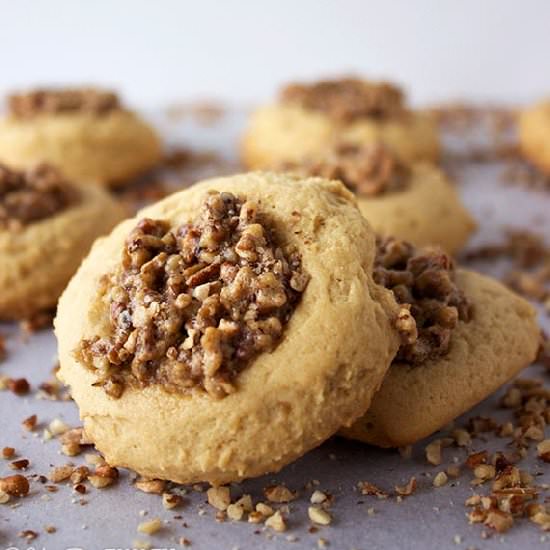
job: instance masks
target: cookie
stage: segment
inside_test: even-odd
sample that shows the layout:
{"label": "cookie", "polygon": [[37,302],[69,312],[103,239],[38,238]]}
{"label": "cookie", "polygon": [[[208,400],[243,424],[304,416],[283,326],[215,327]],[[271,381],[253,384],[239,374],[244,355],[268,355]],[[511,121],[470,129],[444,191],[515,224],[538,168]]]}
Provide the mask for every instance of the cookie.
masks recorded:
{"label": "cookie", "polygon": [[28,318],[45,309],[53,308],[65,287],[96,238],[112,229],[114,225],[124,217],[125,211],[105,190],[91,186],[84,186],[69,182],[55,169],[47,165],[39,165],[24,172],[14,171],[0,164],[0,284],[3,289],[10,289],[0,293],[0,320]]}
{"label": "cookie", "polygon": [[519,121],[520,146],[524,156],[545,173],[550,175],[550,99],[539,103],[523,111],[520,116]]}
{"label": "cookie", "polygon": [[401,160],[408,163],[420,160],[436,161],[439,156],[439,138],[435,123],[427,113],[415,112],[406,107],[403,92],[391,84],[351,79],[320,81],[313,84],[296,84],[288,86],[282,92],[278,103],[261,108],[252,114],[250,122],[242,143],[242,159],[246,166],[253,169],[268,168],[283,162],[298,162],[309,156],[317,155],[332,143],[342,141],[359,145],[377,142],[382,142],[394,151]]}
{"label": "cookie", "polygon": [[158,137],[152,128],[136,114],[124,108],[115,94],[102,90],[83,88],[79,89],[45,89],[15,94],[8,98],[8,112],[6,117],[0,121],[0,162],[23,169],[39,162],[47,162],[59,167],[69,179],[85,183],[93,183],[104,186],[114,186],[122,184],[155,166],[161,158],[161,145]]}
{"label": "cookie", "polygon": [[[406,307],[399,315],[404,341],[367,413],[351,427],[342,430],[342,435],[382,447],[400,447],[412,444],[440,429],[490,395],[535,359],[540,339],[535,310],[530,304],[493,279],[470,271],[459,269],[454,277],[456,288],[449,290],[449,279],[443,275],[451,269],[444,257],[431,252],[425,255],[419,254],[411,260],[416,300],[406,296],[411,281],[398,283],[397,279],[406,280],[404,263],[399,270],[395,266],[382,277],[388,287],[394,285],[396,296],[401,303],[412,301],[413,305],[409,312],[420,324],[412,329]],[[447,289],[449,300],[441,300],[441,296],[433,288],[438,285]],[[397,253],[393,249],[388,257]]]}
{"label": "cookie", "polygon": [[338,143],[326,149],[319,155],[305,158],[299,163],[287,162],[279,165],[278,169],[295,172],[302,175],[317,176],[340,180],[356,194],[359,208],[377,234],[405,239],[418,246],[433,244],[441,246],[450,253],[455,253],[463,247],[477,226],[454,188],[442,171],[432,164],[421,162],[409,166],[401,162],[392,151],[380,143],[364,145]]}
{"label": "cookie", "polygon": [[349,425],[365,411],[399,345],[394,325],[397,306],[390,292],[372,281],[375,244],[373,232],[356,207],[353,195],[338,182],[265,173],[252,173],[205,181],[165,199],[118,226],[111,235],[96,244],[61,298],[54,326],[59,344],[60,378],[70,386],[87,433],[111,465],[130,467],[142,475],[185,483],[204,481],[219,484],[274,472],[331,436],[342,425]]}

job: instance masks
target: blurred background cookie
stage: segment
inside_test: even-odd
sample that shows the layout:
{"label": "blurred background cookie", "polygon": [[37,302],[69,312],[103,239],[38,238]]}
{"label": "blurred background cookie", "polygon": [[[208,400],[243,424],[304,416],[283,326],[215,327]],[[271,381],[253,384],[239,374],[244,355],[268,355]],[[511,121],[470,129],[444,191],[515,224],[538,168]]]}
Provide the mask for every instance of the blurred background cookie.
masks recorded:
{"label": "blurred background cookie", "polygon": [[42,310],[55,307],[59,296],[96,238],[109,230],[124,217],[124,210],[106,191],[94,186],[85,186],[73,183],[64,178],[58,170],[46,164],[41,164],[22,172],[0,165],[0,286],[8,291],[0,293],[0,320],[27,318]]}
{"label": "blurred background cookie", "polygon": [[464,246],[477,225],[464,206],[458,194],[443,172],[434,165],[424,162],[418,162],[409,166],[400,161],[392,150],[380,143],[360,145],[343,142],[326,149],[316,155],[307,157],[300,162],[282,163],[278,168],[300,174],[340,180],[356,194],[359,208],[376,232],[381,235],[403,238],[417,245],[438,244],[450,253],[454,253]]}
{"label": "blurred background cookie", "polygon": [[21,169],[29,167],[38,162],[47,162],[59,167],[68,178],[77,181],[107,186],[119,185],[155,166],[161,158],[161,143],[154,130],[135,113],[125,108],[115,93],[97,88],[46,88],[15,93],[7,98],[8,113],[0,122],[0,161]]}
{"label": "blurred background cookie", "polygon": [[442,428],[494,392],[535,359],[540,341],[540,333],[535,310],[529,303],[492,278],[473,272],[460,269],[455,272],[452,260],[438,249],[417,249],[405,242],[390,239],[380,242],[375,271],[375,280],[393,291],[398,302],[404,306],[397,321],[402,335],[402,345],[366,415],[351,427],[342,431],[345,436],[383,447],[401,447],[412,444]]}
{"label": "blurred background cookie", "polygon": [[526,109],[520,114],[519,121],[520,144],[523,155],[546,174],[550,176],[550,100],[544,100]]}
{"label": "blurred background cookie", "polygon": [[419,160],[437,160],[439,153],[439,138],[436,126],[428,114],[414,111],[407,107],[402,90],[393,84],[385,82],[375,82],[351,78],[345,78],[315,82],[311,84],[291,84],[283,89],[276,104],[263,107],[253,113],[242,143],[242,159],[246,166],[253,169],[264,168],[286,161],[299,161],[305,157],[317,154],[336,140],[359,145],[376,142],[381,142],[393,150],[399,159],[407,163]]}
{"label": "blurred background cookie", "polygon": [[111,465],[130,467],[145,476],[183,482],[208,481],[219,484],[276,471],[364,414],[398,347],[398,336],[392,325],[398,308],[390,292],[373,282],[374,235],[354,204],[353,196],[338,182],[316,179],[296,180],[295,176],[255,173],[207,181],[169,197],[120,225],[93,249],[61,298],[55,325],[59,344],[60,378],[70,386],[88,434]]}

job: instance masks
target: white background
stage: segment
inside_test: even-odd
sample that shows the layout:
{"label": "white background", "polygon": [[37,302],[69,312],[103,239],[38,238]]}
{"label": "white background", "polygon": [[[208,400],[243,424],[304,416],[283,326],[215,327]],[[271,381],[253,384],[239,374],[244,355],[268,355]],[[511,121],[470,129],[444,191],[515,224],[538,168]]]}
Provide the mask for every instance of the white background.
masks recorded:
{"label": "white background", "polygon": [[165,0],[0,0],[0,93],[19,87],[42,83],[102,83],[118,87],[133,103],[152,108],[163,103],[208,96],[239,103],[269,98],[285,80],[352,72],[393,79],[405,83],[416,103],[468,97],[477,100],[528,101],[550,92],[550,0],[396,0],[392,1],[328,0],[203,0],[187,1]]}

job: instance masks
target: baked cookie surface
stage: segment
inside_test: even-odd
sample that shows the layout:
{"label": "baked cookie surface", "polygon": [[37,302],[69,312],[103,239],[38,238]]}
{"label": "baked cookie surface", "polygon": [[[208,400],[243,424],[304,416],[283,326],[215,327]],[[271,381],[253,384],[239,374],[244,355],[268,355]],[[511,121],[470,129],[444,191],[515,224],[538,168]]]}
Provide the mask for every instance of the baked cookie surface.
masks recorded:
{"label": "baked cookie surface", "polygon": [[462,248],[475,229],[476,224],[462,203],[458,194],[443,172],[430,163],[415,163],[410,166],[403,164],[391,150],[379,143],[359,146],[343,142],[326,149],[321,154],[303,159],[300,163],[287,162],[279,165],[280,169],[298,173],[302,175],[317,176],[340,180],[356,194],[359,209],[369,222],[377,234],[404,239],[418,246],[439,245],[452,255]]}
{"label": "baked cookie surface", "polygon": [[279,103],[261,108],[253,113],[242,143],[242,157],[246,166],[253,169],[271,167],[282,162],[298,162],[306,157],[317,154],[332,143],[343,141],[356,144],[382,143],[391,148],[402,161],[409,163],[419,160],[435,161],[439,156],[439,138],[435,124],[428,114],[409,110],[405,106],[402,92],[393,85],[352,79],[342,79],[306,85],[289,85],[282,93]]}
{"label": "baked cookie surface", "polygon": [[56,90],[46,89],[25,93],[15,94],[8,99],[8,114],[0,122],[0,161],[14,167],[23,169],[40,162],[47,162],[59,167],[70,180],[113,186],[121,184],[153,167],[161,159],[161,144],[154,130],[134,113],[123,108],[115,94],[95,89],[78,89]]}
{"label": "baked cookie surface", "polygon": [[459,322],[453,333],[448,353],[415,365],[396,362],[391,366],[367,413],[350,428],[342,430],[342,435],[382,447],[400,447],[412,444],[440,429],[494,392],[535,359],[539,343],[540,334],[534,309],[530,304],[493,279],[474,272],[459,270],[456,276],[457,285],[469,299],[473,307],[473,315],[469,322]]}
{"label": "baked cookie surface", "polygon": [[0,283],[7,291],[0,293],[0,320],[27,318],[42,310],[54,307],[60,295],[95,239],[111,230],[114,225],[124,217],[125,211],[107,192],[101,189],[67,182],[55,169],[45,165],[40,165],[25,172],[14,171],[0,165]]}
{"label": "baked cookie surface", "polygon": [[[131,467],[142,475],[185,483],[203,481],[219,484],[276,471],[303,454],[364,413],[398,347],[398,336],[393,327],[397,307],[390,292],[373,282],[372,271],[375,249],[373,233],[356,208],[353,197],[340,183],[313,178],[300,181],[289,175],[254,173],[206,181],[169,197],[119,225],[110,236],[96,244],[61,298],[55,323],[60,359],[59,377],[70,386],[88,434],[112,465]],[[101,287],[107,273],[121,273],[121,254],[138,250],[135,242],[158,242],[141,236],[135,241],[135,229],[144,227],[140,220],[163,220],[182,247],[169,264],[180,262],[187,250],[200,255],[210,250],[204,243],[217,234],[229,265],[216,272],[217,257],[210,258],[207,268],[209,291],[190,289],[196,282],[185,279],[183,296],[176,301],[183,307],[200,307],[174,345],[157,364],[159,376],[141,378],[140,364],[134,360],[141,346],[122,346],[130,352],[131,364],[119,355],[111,316],[112,294]],[[298,284],[299,296],[286,316],[278,316],[282,330],[265,351],[260,348],[239,367],[234,350],[247,351],[242,338],[244,326],[234,333],[237,339],[221,335],[225,344],[209,355],[211,336],[193,334],[208,299],[221,300],[234,295],[231,276],[234,252],[246,260],[239,263],[241,270],[256,266],[259,256],[269,250],[270,242],[277,244],[275,256],[307,277],[307,285]],[[99,380],[98,373],[86,360],[95,343],[113,353],[142,383],[124,384],[124,377]],[[201,224],[211,217],[210,201],[240,205],[239,224],[226,233]],[[257,319],[253,308],[241,319],[239,302],[229,308],[237,314],[232,319],[253,331]],[[261,249],[241,242],[245,235],[272,235]],[[243,210],[257,213],[256,223],[265,228],[242,229]],[[146,317],[143,308],[133,307],[131,333]],[[163,285],[159,311],[168,312],[169,294]],[[193,236],[202,245],[185,248],[185,241]],[[123,391],[108,395],[114,383],[123,383]],[[255,278],[241,290],[242,297],[259,281]],[[228,320],[222,317],[215,326],[226,331]],[[147,257],[149,262],[164,261],[159,254]],[[107,373],[120,373],[113,364],[106,365]],[[265,275],[271,277],[287,270],[276,268]],[[172,237],[165,235],[161,239],[172,243]],[[137,331],[138,342],[145,333]],[[218,384],[224,391],[216,396]],[[260,285],[260,295],[267,291]]]}
{"label": "baked cookie surface", "polygon": [[539,103],[523,111],[520,116],[519,121],[520,145],[524,156],[544,172],[550,175],[550,99]]}

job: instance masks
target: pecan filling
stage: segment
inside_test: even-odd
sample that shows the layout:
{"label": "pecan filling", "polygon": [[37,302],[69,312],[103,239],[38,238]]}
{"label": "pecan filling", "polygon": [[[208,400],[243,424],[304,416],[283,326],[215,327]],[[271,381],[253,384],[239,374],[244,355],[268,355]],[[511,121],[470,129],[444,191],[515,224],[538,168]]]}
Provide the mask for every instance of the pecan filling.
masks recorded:
{"label": "pecan filling", "polygon": [[142,219],[128,237],[119,267],[107,280],[106,295],[109,301],[111,336],[82,341],[76,353],[87,367],[97,370],[98,383],[110,396],[119,397],[127,386],[141,387],[151,384],[160,384],[169,391],[185,392],[194,388],[202,389],[215,398],[220,398],[234,391],[233,380],[255,356],[273,350],[282,338],[284,327],[292,314],[308,282],[308,277],[302,270],[300,257],[296,252],[285,250],[278,244],[268,219],[254,203],[227,193],[214,193],[207,196],[196,219],[173,230],[167,221]]}
{"label": "pecan filling", "polygon": [[398,303],[403,305],[397,320],[397,327],[402,337],[402,343],[394,362],[418,365],[427,360],[442,356],[449,352],[452,333],[459,321],[468,322],[472,317],[472,306],[455,283],[455,271],[452,259],[440,249],[429,247],[417,249],[409,243],[392,238],[387,238],[379,241],[374,273],[375,281],[392,291]]}
{"label": "pecan filling", "polygon": [[8,97],[8,110],[11,115],[18,118],[27,119],[42,114],[52,114],[72,112],[79,112],[100,115],[121,108],[118,96],[114,92],[90,88],[77,88],[73,89],[38,89],[22,93],[15,93]]}
{"label": "pecan filling", "polygon": [[410,169],[398,161],[392,153],[382,144],[361,145],[342,143],[334,146],[321,157],[306,159],[298,164],[285,163],[282,167],[283,170],[290,170],[304,176],[318,176],[323,178],[340,180],[353,192],[361,196],[371,197],[405,189],[410,181]]}
{"label": "pecan filling", "polygon": [[401,116],[405,112],[403,91],[388,82],[369,82],[353,78],[346,79],[321,81],[313,84],[291,84],[284,88],[281,94],[281,101],[300,105],[305,109],[323,112],[336,121],[347,123],[362,118],[384,119]]}
{"label": "pecan filling", "polygon": [[17,229],[23,226],[52,216],[64,210],[79,200],[79,193],[71,184],[67,182],[57,169],[47,164],[41,164],[23,172],[11,170],[0,164],[0,229]]}

